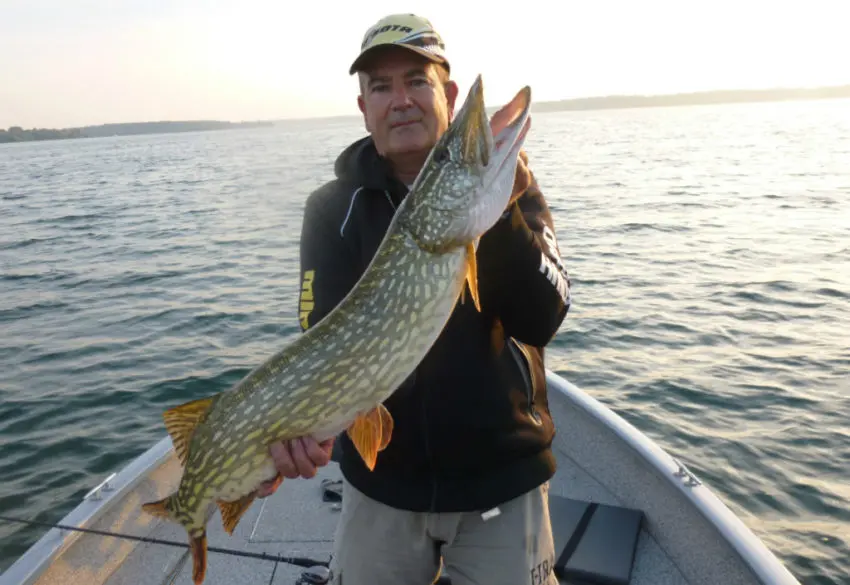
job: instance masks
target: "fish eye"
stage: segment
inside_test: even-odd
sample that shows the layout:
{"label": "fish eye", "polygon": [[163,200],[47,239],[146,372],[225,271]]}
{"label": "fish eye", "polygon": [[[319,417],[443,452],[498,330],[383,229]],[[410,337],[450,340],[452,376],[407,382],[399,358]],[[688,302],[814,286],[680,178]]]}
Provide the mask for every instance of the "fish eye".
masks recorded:
{"label": "fish eye", "polygon": [[438,163],[446,163],[450,161],[450,154],[447,148],[439,148],[434,154],[434,161]]}

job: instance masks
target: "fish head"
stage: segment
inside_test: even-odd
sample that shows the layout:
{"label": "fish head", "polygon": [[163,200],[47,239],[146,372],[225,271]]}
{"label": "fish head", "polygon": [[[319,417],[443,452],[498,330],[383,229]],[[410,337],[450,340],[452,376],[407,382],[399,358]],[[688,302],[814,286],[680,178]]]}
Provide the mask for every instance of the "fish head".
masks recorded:
{"label": "fish head", "polygon": [[480,75],[475,79],[462,106],[447,129],[430,152],[405,201],[404,225],[420,247],[432,251],[443,251],[471,244],[493,226],[506,209],[512,193],[518,156],[530,127],[531,89],[527,86],[521,89],[512,100],[494,115],[492,128],[485,108],[483,83]]}

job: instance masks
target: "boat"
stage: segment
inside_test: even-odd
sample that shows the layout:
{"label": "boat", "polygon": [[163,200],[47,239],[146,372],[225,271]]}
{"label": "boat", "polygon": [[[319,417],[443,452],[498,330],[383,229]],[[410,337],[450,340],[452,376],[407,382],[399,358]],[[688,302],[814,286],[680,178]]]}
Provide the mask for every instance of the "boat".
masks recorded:
{"label": "boat", "polygon": [[[549,485],[550,505],[556,548],[555,572],[562,583],[657,585],[801,585],[791,573],[753,532],[684,464],[599,401],[564,378],[547,369],[549,404],[558,431],[554,444],[559,469]],[[140,504],[163,497],[175,489],[182,471],[167,436],[91,490],[75,508],[31,546],[0,577],[0,585],[78,584],[83,585],[191,585],[191,560],[183,527],[141,512]],[[208,526],[209,552],[205,585],[242,583],[288,585],[326,582],[340,502],[338,465],[333,461],[314,478],[285,481],[273,496],[254,502],[231,536],[224,533],[215,507]],[[450,585],[452,575],[446,571],[437,582]],[[156,540],[143,542],[105,532]]]}

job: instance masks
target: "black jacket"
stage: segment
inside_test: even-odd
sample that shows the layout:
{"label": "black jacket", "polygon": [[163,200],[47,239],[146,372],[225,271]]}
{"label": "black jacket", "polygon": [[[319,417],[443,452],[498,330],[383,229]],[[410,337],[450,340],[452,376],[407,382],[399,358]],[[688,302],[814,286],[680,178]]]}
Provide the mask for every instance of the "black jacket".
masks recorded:
{"label": "black jacket", "polygon": [[[408,380],[384,403],[395,421],[390,445],[380,453],[374,471],[368,471],[345,433],[339,437],[342,473],[355,487],[374,499],[404,510],[445,512],[489,509],[540,485],[555,473],[555,460],[550,448],[554,432],[546,396],[543,348],[556,333],[569,308],[569,281],[554,238],[552,219],[545,201],[535,182],[480,240],[477,259],[481,314],[470,302],[459,304],[434,346]],[[388,163],[378,155],[369,137],[351,144],[336,160],[336,179],[316,190],[307,199],[301,235],[301,291],[298,309],[302,330],[314,325],[341,301],[371,261],[407,188],[389,173]]]}

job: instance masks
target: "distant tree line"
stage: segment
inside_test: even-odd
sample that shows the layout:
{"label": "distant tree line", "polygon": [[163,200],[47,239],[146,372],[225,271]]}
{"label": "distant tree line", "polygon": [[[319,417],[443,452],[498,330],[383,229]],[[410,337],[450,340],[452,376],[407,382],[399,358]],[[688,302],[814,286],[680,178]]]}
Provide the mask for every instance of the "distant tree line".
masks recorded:
{"label": "distant tree line", "polygon": [[[749,90],[727,90],[658,95],[615,95],[542,102],[538,102],[532,106],[532,111],[543,112],[551,111],[676,106],[752,102],[846,98],[850,97],[850,85],[827,87]],[[210,120],[170,121],[107,124],[63,129],[24,129],[15,125],[7,130],[0,129],[0,143],[79,138],[200,131],[240,128],[249,128],[275,125],[273,121],[243,122],[229,122]]]}
{"label": "distant tree line", "polygon": [[204,131],[226,129],[271,126],[273,122],[229,122],[208,120],[198,121],[173,121],[130,123],[120,123],[62,129],[24,129],[18,126],[11,127],[7,130],[0,129],[0,143],[23,142],[29,141],[116,136],[179,132]]}
{"label": "distant tree line", "polygon": [[26,130],[18,126],[14,126],[6,130],[0,128],[0,143],[22,142],[44,140],[48,140],[72,138],[79,138],[83,136],[79,128],[61,129],[45,129],[35,128]]}

